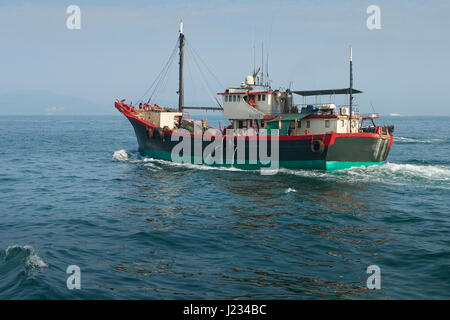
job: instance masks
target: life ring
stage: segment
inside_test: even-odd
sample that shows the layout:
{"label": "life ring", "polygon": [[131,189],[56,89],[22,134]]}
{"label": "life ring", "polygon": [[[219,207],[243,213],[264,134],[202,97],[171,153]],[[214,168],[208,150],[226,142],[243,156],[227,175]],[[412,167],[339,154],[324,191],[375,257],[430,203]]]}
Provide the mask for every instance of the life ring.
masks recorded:
{"label": "life ring", "polygon": [[324,152],[325,146],[322,140],[311,140],[311,148],[312,152],[316,153],[320,153],[320,154]]}
{"label": "life ring", "polygon": [[381,135],[382,131],[382,127],[380,126],[379,125],[376,129],[376,133]]}

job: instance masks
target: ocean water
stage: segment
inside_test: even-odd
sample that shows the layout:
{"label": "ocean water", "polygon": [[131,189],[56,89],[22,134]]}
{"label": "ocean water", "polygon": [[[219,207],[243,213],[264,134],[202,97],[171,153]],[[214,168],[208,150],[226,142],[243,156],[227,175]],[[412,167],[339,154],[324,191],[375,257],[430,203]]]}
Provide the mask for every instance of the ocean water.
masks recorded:
{"label": "ocean water", "polygon": [[[331,173],[296,170],[282,170],[277,175],[263,176],[257,172],[178,165],[146,158],[137,152],[137,144],[132,127],[126,119],[119,116],[95,117],[0,117],[0,299],[289,299],[450,299],[450,117],[390,117],[386,122],[395,124],[395,140],[387,164],[368,168],[357,168]],[[66,284],[69,265],[78,265],[81,271],[81,290],[69,290]],[[369,265],[377,265],[381,272],[381,290],[368,290],[366,284]]]}

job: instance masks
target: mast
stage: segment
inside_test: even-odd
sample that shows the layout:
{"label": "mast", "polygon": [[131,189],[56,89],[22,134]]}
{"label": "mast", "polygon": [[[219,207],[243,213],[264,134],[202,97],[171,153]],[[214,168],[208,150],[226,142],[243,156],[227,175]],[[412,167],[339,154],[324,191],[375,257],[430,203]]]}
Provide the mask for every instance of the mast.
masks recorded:
{"label": "mast", "polygon": [[183,112],[184,100],[184,77],[183,70],[184,54],[184,50],[185,38],[183,32],[183,22],[181,19],[180,24],[180,28],[179,33],[180,31],[179,40],[179,88],[178,92],[179,96],[179,101],[178,106],[179,112]]}
{"label": "mast", "polygon": [[352,132],[352,102],[353,98],[352,94],[353,84],[352,65],[352,48],[350,45],[350,84],[349,97],[350,101],[349,102],[350,110],[350,114],[349,118],[350,122],[350,132]]}

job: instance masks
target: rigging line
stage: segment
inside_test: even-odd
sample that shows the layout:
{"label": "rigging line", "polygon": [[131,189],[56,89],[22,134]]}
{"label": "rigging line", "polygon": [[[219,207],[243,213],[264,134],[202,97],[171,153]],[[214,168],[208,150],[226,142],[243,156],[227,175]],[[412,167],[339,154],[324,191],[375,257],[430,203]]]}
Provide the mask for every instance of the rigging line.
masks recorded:
{"label": "rigging line", "polygon": [[255,27],[253,24],[253,40],[252,38],[253,42],[253,74],[257,73],[256,72],[256,55],[255,38],[256,38],[255,31]]}
{"label": "rigging line", "polygon": [[173,62],[175,55],[176,51],[176,47],[174,51],[173,51],[171,56],[169,60],[165,66],[156,86],[153,91],[150,99],[155,95],[157,96],[167,74],[170,67]]}
{"label": "rigging line", "polygon": [[142,98],[144,98],[157,82],[159,78],[163,72],[166,66],[172,57],[174,53],[176,50],[178,43],[178,39],[173,50],[172,49],[172,53],[169,58],[162,70],[159,73],[151,85],[145,92],[138,100],[138,102],[141,102],[142,100]]}
{"label": "rigging line", "polygon": [[[275,11],[273,11],[272,14],[270,27],[269,36],[269,40],[267,52],[266,64],[267,64],[266,72],[267,76],[267,81],[270,82],[269,79],[268,66],[269,62],[269,55],[271,47],[272,31],[273,27],[273,23],[274,19]],[[270,86],[270,83],[269,84]]]}
{"label": "rigging line", "polygon": [[[387,125],[387,123],[384,117],[380,119],[380,121],[382,124],[383,125]],[[374,107],[373,106],[372,102],[370,100],[369,102],[370,104],[374,114],[377,114]]]}
{"label": "rigging line", "polygon": [[[153,90],[150,98],[149,100],[150,102],[152,98],[160,83],[161,79],[161,76],[162,78],[164,74],[166,69],[170,63],[173,59],[174,55],[176,51],[176,46],[178,42],[178,40],[173,51],[168,60],[161,71],[158,76],[155,80],[154,83],[156,83],[156,85]],[[145,96],[149,92],[151,88],[150,87],[144,95]]]}
{"label": "rigging line", "polygon": [[195,83],[193,79],[191,68],[190,64],[188,63],[186,63],[187,68],[189,76],[190,77],[193,88],[194,96],[194,101],[198,100],[197,99],[197,89],[195,85]]}
{"label": "rigging line", "polygon": [[163,70],[162,74],[157,83],[150,97],[150,101],[155,95],[155,98],[159,95],[161,87],[166,79],[166,77],[170,68],[173,63],[176,51],[176,49],[172,54],[168,62],[165,66]]}
{"label": "rigging line", "polygon": [[[191,47],[193,46],[190,46],[191,54],[192,58],[198,69],[198,72],[201,73],[201,76],[207,85],[210,82],[206,81],[205,77],[203,74],[201,69],[200,68],[199,64],[196,59],[195,55],[197,55],[198,59],[201,61],[213,78],[216,81],[220,88],[223,88],[223,86],[214,74],[208,67],[206,64],[198,54],[194,51],[196,50]],[[209,90],[214,90],[208,86]],[[213,99],[217,102],[218,102],[217,99]]]}
{"label": "rigging line", "polygon": [[212,76],[214,79],[219,85],[219,86],[223,87],[223,86],[218,79],[205,62],[192,46],[191,46],[189,42],[188,45],[190,47],[193,57],[197,56],[197,57],[202,64],[203,62],[203,64],[207,70]]}
{"label": "rigging line", "polygon": [[193,64],[195,67],[200,77],[201,82],[205,90],[208,94],[213,102],[217,103],[220,108],[222,108],[222,107],[218,100],[212,94],[203,77],[202,73],[201,73],[197,64],[192,54],[191,53],[191,47],[186,47],[188,48],[187,53],[188,53],[188,57],[192,60]]}
{"label": "rigging line", "polygon": [[376,113],[375,108],[374,108],[372,103],[370,100],[370,103],[373,113]]}
{"label": "rigging line", "polygon": [[[174,48],[169,58],[159,76],[158,82],[157,82],[156,86],[158,87],[163,79],[167,73],[167,70],[172,62],[174,58],[176,53],[179,40],[177,40]],[[153,91],[152,95],[154,94],[156,87],[155,88]]]}
{"label": "rigging line", "polygon": [[202,60],[204,65],[212,76],[222,88],[224,87],[220,82],[216,76],[214,74],[208,67],[206,63],[204,62],[199,54],[195,52],[195,49],[191,46],[189,46],[189,50],[191,50],[191,53],[192,59],[197,69],[200,74],[200,76],[203,81],[204,85],[206,85],[209,92],[208,92],[212,100],[221,108],[223,108],[220,102],[217,98],[211,91],[213,91],[213,89],[209,87],[208,82],[203,75],[195,58],[195,54],[197,55],[200,60]]}
{"label": "rigging line", "polygon": [[[155,84],[155,83],[159,82],[159,79],[164,70],[164,69],[169,61],[174,58],[172,56],[174,56],[173,55],[176,50],[176,49],[178,42],[178,40],[173,51],[172,52],[171,57],[170,55],[169,59],[166,63],[164,67],[160,72],[153,82],[152,84],[146,91],[138,101],[138,102],[143,100],[141,99],[146,96],[151,89],[152,89]],[[150,98],[149,101],[151,100]]]}
{"label": "rigging line", "polygon": [[[160,93],[162,95],[166,92],[167,86],[167,85],[169,81],[170,76],[166,76],[162,85],[162,87]],[[172,71],[173,61],[173,59],[171,64],[170,64],[168,69],[167,70],[167,75],[169,75]]]}
{"label": "rigging line", "polygon": [[167,85],[168,79],[167,75],[169,74],[169,70],[170,71],[173,64],[174,59],[173,58],[170,62],[170,63],[166,69],[166,70],[159,84],[158,89],[155,93],[155,99],[162,93],[164,93],[164,91]]}
{"label": "rigging line", "polygon": [[206,90],[211,99],[211,96],[209,90],[205,85],[203,81],[203,77],[195,61],[191,52],[191,48],[187,46],[186,47],[187,51],[186,49],[187,56],[189,60],[195,68],[194,68],[197,72],[198,74],[204,89]]}
{"label": "rigging line", "polygon": [[200,60],[206,68],[209,73],[211,74],[215,81],[219,84],[220,88],[224,88],[224,86],[222,84],[215,75],[210,69],[203,59],[201,57],[196,51],[190,44],[190,43],[188,44],[192,51]]}

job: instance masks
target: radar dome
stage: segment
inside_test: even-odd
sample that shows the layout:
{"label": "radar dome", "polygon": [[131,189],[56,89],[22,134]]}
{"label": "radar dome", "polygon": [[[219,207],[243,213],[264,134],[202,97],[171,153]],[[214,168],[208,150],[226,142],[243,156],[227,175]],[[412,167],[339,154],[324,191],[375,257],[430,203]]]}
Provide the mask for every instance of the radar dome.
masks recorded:
{"label": "radar dome", "polygon": [[247,75],[245,79],[245,81],[246,85],[251,86],[255,85],[254,84],[254,79],[251,75]]}

